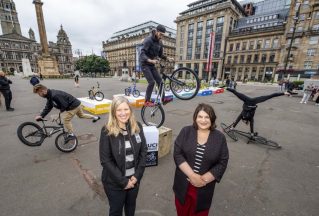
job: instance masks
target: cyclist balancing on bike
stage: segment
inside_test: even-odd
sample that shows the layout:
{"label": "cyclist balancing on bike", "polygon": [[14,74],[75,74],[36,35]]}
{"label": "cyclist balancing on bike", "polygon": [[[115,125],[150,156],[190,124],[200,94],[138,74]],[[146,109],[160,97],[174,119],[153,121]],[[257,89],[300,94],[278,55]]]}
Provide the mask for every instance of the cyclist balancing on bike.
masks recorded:
{"label": "cyclist balancing on bike", "polygon": [[[157,70],[155,66],[159,61],[155,58],[159,58],[170,61],[174,61],[174,59],[163,55],[163,45],[161,40],[165,33],[166,29],[163,25],[159,25],[153,30],[151,35],[144,39],[143,45],[140,56],[142,68],[144,75],[148,82],[145,98],[145,106],[154,106],[154,104],[151,100],[151,95],[156,81],[158,88],[162,81],[161,77]],[[164,105],[168,102],[163,100]],[[164,100],[164,94],[163,97]]]}
{"label": "cyclist balancing on bike", "polygon": [[291,95],[287,92],[283,93],[284,92],[270,94],[270,95],[261,96],[252,98],[245,95],[236,91],[236,90],[231,88],[227,88],[227,90],[231,92],[244,102],[242,111],[235,121],[230,129],[234,129],[241,119],[242,120],[247,124],[250,122],[250,128],[251,136],[255,136],[254,129],[254,117],[257,106],[257,104],[263,102],[272,98],[284,95]]}
{"label": "cyclist balancing on bike", "polygon": [[81,103],[78,99],[67,93],[59,90],[49,89],[45,86],[41,84],[36,84],[33,89],[33,92],[38,94],[40,96],[47,99],[46,105],[41,114],[35,117],[36,120],[40,120],[44,118],[52,109],[54,107],[65,113],[63,117],[63,121],[66,128],[69,134],[70,139],[74,138],[73,128],[71,123],[71,119],[76,115],[80,118],[91,119],[95,122],[101,118],[98,116],[94,116],[89,114],[85,114],[82,109]]}

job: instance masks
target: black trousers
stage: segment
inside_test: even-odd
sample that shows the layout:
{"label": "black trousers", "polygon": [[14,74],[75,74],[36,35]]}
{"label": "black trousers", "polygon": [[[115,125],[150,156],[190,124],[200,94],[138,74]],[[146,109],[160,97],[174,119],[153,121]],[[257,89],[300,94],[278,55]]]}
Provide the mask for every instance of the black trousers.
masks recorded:
{"label": "black trousers", "polygon": [[106,195],[107,195],[110,207],[109,212],[109,216],[122,216],[123,210],[123,206],[124,208],[125,216],[134,216],[135,214],[136,205],[136,201],[139,189],[139,188],[136,184],[133,189],[123,190],[115,190],[108,187],[104,183],[104,188]]}
{"label": "black trousers", "polygon": [[148,84],[146,92],[145,99],[146,101],[150,101],[152,92],[155,84],[155,81],[158,86],[159,86],[162,81],[161,77],[157,70],[155,66],[145,65],[142,66],[142,70],[144,74],[144,75],[148,82]]}
{"label": "black trousers", "polygon": [[[244,119],[243,118],[243,114],[241,113],[237,118],[235,122],[233,123],[233,127],[235,128],[239,122],[239,121],[243,119],[243,120],[246,120]],[[250,123],[250,132],[253,133],[254,133],[254,119],[253,117],[248,120]]]}
{"label": "black trousers", "polygon": [[11,104],[12,97],[12,93],[11,90],[0,90],[0,91],[2,94],[5,100],[5,103],[6,109],[9,109]]}

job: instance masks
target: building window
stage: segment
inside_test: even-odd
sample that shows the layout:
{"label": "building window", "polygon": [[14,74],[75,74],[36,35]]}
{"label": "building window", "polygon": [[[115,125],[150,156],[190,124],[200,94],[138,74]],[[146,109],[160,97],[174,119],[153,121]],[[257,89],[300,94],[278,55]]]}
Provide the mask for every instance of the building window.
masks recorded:
{"label": "building window", "polygon": [[267,54],[262,54],[261,60],[263,64],[264,63],[265,63],[267,59]]}
{"label": "building window", "polygon": [[315,49],[313,48],[309,49],[307,51],[307,56],[314,56],[315,54]]}
{"label": "building window", "polygon": [[295,43],[293,44],[299,44],[300,42],[300,38],[295,38],[293,42]]}
{"label": "building window", "polygon": [[250,63],[251,63],[252,55],[248,55],[247,57],[247,61],[245,62]]}
{"label": "building window", "polygon": [[312,30],[318,31],[319,29],[319,24],[315,24],[317,25],[313,25]]}
{"label": "building window", "polygon": [[229,49],[229,51],[233,51],[233,44],[230,44]]}
{"label": "building window", "polygon": [[254,46],[254,41],[249,41],[249,50],[253,50]]}
{"label": "building window", "polygon": [[238,56],[236,54],[234,57],[234,64],[237,64],[238,62]]}
{"label": "building window", "polygon": [[304,68],[307,69],[311,69],[312,67],[312,61],[305,61],[304,64]]}
{"label": "building window", "polygon": [[246,50],[247,44],[247,42],[243,42],[242,49],[242,50]]}
{"label": "building window", "polygon": [[270,48],[270,39],[266,39],[268,40],[265,40],[265,44],[264,48]]}
{"label": "building window", "polygon": [[255,54],[254,57],[254,63],[258,63],[259,58],[259,54]]}
{"label": "building window", "polygon": [[227,60],[227,64],[231,64],[232,56],[228,56]]}
{"label": "building window", "polygon": [[236,51],[239,51],[240,47],[240,43],[236,43]]}
{"label": "building window", "polygon": [[318,42],[319,36],[312,36],[314,37],[310,37],[309,42],[309,44],[318,44]]}
{"label": "building window", "polygon": [[243,55],[241,55],[240,58],[240,63],[244,63],[245,56]]}
{"label": "building window", "polygon": [[298,26],[300,27],[297,27],[297,32],[302,32],[303,31],[303,27],[302,26]]}
{"label": "building window", "polygon": [[319,10],[317,13],[316,11],[315,18],[315,19],[319,19]]}
{"label": "building window", "polygon": [[275,60],[275,53],[271,53],[269,58],[269,62],[273,63]]}
{"label": "building window", "polygon": [[217,24],[225,23],[224,22],[224,17],[218,17],[217,20]]}

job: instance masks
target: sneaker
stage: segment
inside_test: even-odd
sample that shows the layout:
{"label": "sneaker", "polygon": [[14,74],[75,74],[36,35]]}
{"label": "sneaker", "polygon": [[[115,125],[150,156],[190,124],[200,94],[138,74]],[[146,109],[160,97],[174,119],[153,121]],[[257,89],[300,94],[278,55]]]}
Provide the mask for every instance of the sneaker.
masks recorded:
{"label": "sneaker", "polygon": [[172,100],[173,102],[173,98],[167,98],[169,99],[164,99],[163,101],[163,105],[165,105],[171,102]]}
{"label": "sneaker", "polygon": [[73,133],[69,133],[67,137],[66,136],[65,141],[66,143],[71,140],[75,139],[75,135]]}
{"label": "sneaker", "polygon": [[94,123],[98,121],[99,119],[100,121],[100,117],[99,116],[95,116],[93,120],[91,121]]}
{"label": "sneaker", "polygon": [[14,108],[11,108],[11,107],[6,110],[8,111],[14,111]]}
{"label": "sneaker", "polygon": [[144,106],[149,107],[153,107],[156,105],[151,101],[146,101],[144,104]]}

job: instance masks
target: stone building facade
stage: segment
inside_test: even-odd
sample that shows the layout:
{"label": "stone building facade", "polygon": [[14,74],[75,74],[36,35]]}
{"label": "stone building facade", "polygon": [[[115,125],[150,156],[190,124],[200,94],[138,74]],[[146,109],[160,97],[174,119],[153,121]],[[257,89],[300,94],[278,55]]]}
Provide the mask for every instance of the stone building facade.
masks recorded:
{"label": "stone building facade", "polygon": [[[18,16],[15,4],[12,0],[0,0],[0,18],[2,33],[3,33],[0,37],[0,69],[12,72],[23,72],[22,63],[22,58],[26,58],[29,59],[32,71],[38,73],[37,59],[41,53],[41,45],[36,42],[34,31],[30,28],[29,33],[29,38],[22,35],[18,18]],[[72,46],[68,37],[62,26],[57,35],[57,43],[49,42],[49,53],[57,59],[59,66],[59,72],[62,74],[74,72]]]}
{"label": "stone building facade", "polygon": [[[273,79],[275,75],[282,58],[282,51],[285,41],[285,23],[287,19],[289,11],[289,3],[288,6],[286,0],[275,0],[267,0],[259,4],[258,8],[252,15],[245,17],[239,19],[237,25],[228,37],[226,53],[224,63],[223,78],[229,77],[239,81],[247,80],[262,81],[269,81]],[[252,4],[248,4],[251,10],[252,8]]]}
{"label": "stone building facade", "polygon": [[[130,74],[135,71],[140,71],[138,59],[138,50],[141,46],[145,38],[150,35],[152,30],[159,24],[153,21],[149,21],[120,31],[114,33],[111,38],[103,42],[103,51],[106,58],[109,62],[111,75],[121,75],[122,68],[127,68]],[[170,57],[175,58],[175,42],[176,32],[173,28],[166,27],[166,32],[162,40],[164,47],[164,55]],[[169,63],[168,67],[166,68],[168,71],[172,71],[174,67],[174,63]]]}
{"label": "stone building facade", "polygon": [[[287,76],[288,75],[294,77],[308,78],[314,74],[319,73],[319,0],[306,0],[300,1],[292,0],[286,26],[283,44],[285,44],[281,52],[282,57],[278,69],[278,73],[280,77],[283,75]],[[289,47],[291,47],[289,57],[288,55]],[[284,70],[286,64],[287,64],[286,74]]]}
{"label": "stone building facade", "polygon": [[[200,78],[205,79],[209,79],[214,76],[221,77],[222,71],[222,64],[225,53],[226,43],[226,38],[236,25],[238,19],[245,16],[244,10],[240,4],[235,0],[202,0],[200,1],[196,1],[188,5],[188,9],[180,13],[175,21],[177,25],[177,31],[176,48],[177,58],[176,60],[179,67],[184,66],[192,69],[197,72]],[[211,71],[206,71],[207,59],[209,54],[210,36],[211,32],[215,33],[214,49],[212,59],[212,66]]]}

